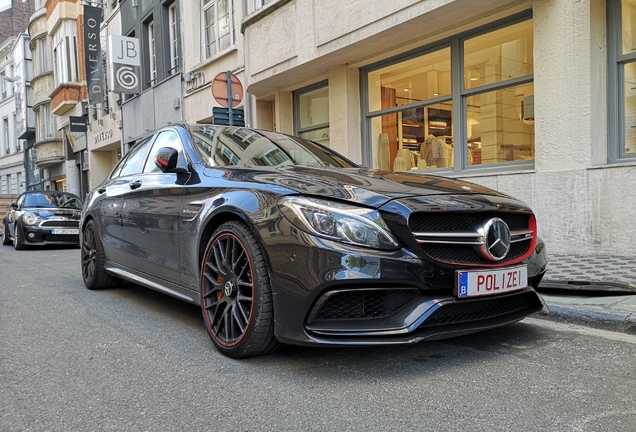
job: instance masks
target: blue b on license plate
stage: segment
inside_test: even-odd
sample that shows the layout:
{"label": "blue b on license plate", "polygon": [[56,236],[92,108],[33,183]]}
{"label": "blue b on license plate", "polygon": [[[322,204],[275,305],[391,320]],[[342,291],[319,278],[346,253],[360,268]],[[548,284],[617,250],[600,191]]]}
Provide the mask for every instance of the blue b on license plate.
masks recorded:
{"label": "blue b on license plate", "polygon": [[527,275],[527,265],[494,270],[476,270],[456,271],[457,281],[457,296],[461,298],[490,295],[519,290],[527,287],[528,278]]}

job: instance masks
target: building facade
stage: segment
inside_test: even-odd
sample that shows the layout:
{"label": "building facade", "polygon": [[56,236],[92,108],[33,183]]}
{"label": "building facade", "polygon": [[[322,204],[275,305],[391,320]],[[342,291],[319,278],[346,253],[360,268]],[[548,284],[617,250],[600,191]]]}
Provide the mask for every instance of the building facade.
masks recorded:
{"label": "building facade", "polygon": [[29,36],[26,32],[26,28],[34,8],[33,2],[24,2],[20,0],[6,1],[0,9],[0,194],[16,194],[26,190],[27,186],[24,153],[28,136],[27,129],[33,130],[33,114],[31,106],[30,80],[32,76],[32,68],[31,53],[29,47]]}
{"label": "building facade", "polygon": [[538,214],[539,232],[554,252],[587,252],[632,255],[636,234],[634,221],[636,170],[634,75],[633,30],[636,25],[636,9],[634,0],[536,0],[532,1],[490,0],[393,1],[279,0],[243,19],[247,90],[254,96],[253,107],[258,125],[273,125],[276,130],[317,139],[356,161],[373,168],[420,172],[463,179],[497,189],[526,201]]}

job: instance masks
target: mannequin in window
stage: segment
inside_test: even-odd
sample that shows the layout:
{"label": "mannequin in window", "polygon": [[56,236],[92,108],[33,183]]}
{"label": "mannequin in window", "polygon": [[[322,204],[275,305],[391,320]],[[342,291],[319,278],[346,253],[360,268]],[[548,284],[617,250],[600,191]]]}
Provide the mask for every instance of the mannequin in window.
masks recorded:
{"label": "mannequin in window", "polygon": [[420,147],[420,158],[426,162],[427,167],[433,168],[438,167],[438,168],[447,166],[447,155],[448,149],[446,143],[442,140],[437,138],[430,133]]}

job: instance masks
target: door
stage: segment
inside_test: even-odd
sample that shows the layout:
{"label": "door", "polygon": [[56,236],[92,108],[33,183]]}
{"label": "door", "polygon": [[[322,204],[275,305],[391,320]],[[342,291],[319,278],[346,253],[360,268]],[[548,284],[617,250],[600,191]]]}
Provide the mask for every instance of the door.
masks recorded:
{"label": "door", "polygon": [[166,130],[159,134],[153,144],[143,168],[133,175],[127,176],[128,185],[123,212],[123,234],[125,241],[125,251],[129,265],[138,270],[153,277],[179,285],[179,258],[180,254],[179,233],[179,219],[183,197],[183,184],[188,174],[163,173],[155,165],[155,155],[161,147],[170,147],[178,150],[182,166],[186,165],[184,161],[183,146],[177,133],[172,130]]}

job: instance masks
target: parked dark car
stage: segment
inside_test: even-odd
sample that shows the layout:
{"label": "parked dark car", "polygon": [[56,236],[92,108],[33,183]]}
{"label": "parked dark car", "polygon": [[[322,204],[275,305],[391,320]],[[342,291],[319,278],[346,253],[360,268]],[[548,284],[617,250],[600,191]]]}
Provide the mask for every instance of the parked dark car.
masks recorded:
{"label": "parked dark car", "polygon": [[20,195],[17,200],[13,202],[4,217],[3,245],[13,244],[16,250],[20,250],[32,245],[58,244],[79,245],[79,223],[81,215],[82,203],[79,197],[71,193],[55,191],[27,191]]}
{"label": "parked dark car", "polygon": [[548,265],[544,244],[537,236],[535,215],[524,203],[491,189],[443,177],[365,169],[317,143],[286,135],[243,128],[200,125],[165,127],[132,148],[103,183],[86,198],[81,221],[81,265],[84,282],[89,289],[109,287],[128,280],[201,306],[205,326],[216,348],[230,357],[249,357],[273,352],[285,343],[309,345],[365,345],[410,343],[461,335],[517,321],[533,313],[548,313],[544,301],[535,291]]}

